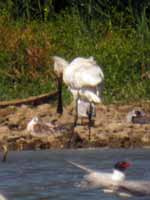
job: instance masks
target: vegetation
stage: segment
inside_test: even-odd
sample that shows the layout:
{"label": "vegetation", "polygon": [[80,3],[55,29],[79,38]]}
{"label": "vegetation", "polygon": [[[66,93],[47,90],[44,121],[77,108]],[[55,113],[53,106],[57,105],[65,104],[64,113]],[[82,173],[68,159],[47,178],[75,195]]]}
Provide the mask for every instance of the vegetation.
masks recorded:
{"label": "vegetation", "polygon": [[[0,1],[0,93],[0,100],[7,100],[26,97],[40,94],[45,92],[54,91],[56,88],[55,76],[53,72],[53,66],[51,56],[58,55],[63,57],[70,61],[77,56],[94,56],[103,69],[105,76],[105,81],[104,98],[105,102],[131,101],[150,98],[150,29],[149,25],[150,21],[149,10],[150,12],[149,1],[130,1],[88,0],[89,1],[81,0],[55,1],[49,0],[45,1],[39,0],[28,0],[20,1],[8,0],[4,2]],[[68,100],[68,93],[64,86],[64,95]]]}

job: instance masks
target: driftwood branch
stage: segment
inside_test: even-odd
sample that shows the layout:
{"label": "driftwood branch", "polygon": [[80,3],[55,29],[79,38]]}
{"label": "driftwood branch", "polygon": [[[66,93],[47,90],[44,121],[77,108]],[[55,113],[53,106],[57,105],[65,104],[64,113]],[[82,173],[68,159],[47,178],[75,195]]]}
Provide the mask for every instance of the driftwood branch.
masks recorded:
{"label": "driftwood branch", "polygon": [[4,101],[0,102],[0,108],[3,108],[9,106],[19,106],[23,104],[28,105],[40,105],[40,104],[55,100],[57,97],[57,92],[52,92],[54,93],[48,93],[37,96],[33,96],[25,99],[18,99],[10,101]]}

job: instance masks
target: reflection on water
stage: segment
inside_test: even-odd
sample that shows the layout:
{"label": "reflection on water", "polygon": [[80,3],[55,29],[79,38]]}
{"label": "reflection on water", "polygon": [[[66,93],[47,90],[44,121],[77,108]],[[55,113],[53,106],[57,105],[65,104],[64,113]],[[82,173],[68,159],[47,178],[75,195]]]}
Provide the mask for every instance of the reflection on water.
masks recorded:
{"label": "reflection on water", "polygon": [[[133,167],[128,170],[127,174],[130,178],[139,179],[150,180],[150,149],[137,149],[133,150],[119,149],[82,149],[80,150],[62,150],[40,151],[12,152],[11,151],[8,157],[8,161],[5,163],[0,163],[0,193],[4,194],[9,200],[101,200],[116,200],[121,199],[114,195],[109,195],[104,193],[100,190],[96,189],[89,189],[89,190],[78,187],[77,186],[84,176],[84,172],[66,162],[66,160],[72,160],[86,165],[94,169],[98,169],[106,171],[106,169],[110,170],[114,163],[119,160],[126,159],[133,161]],[[148,200],[150,197],[144,197],[139,199]],[[130,199],[138,199],[137,197]],[[0,160],[2,155],[0,153]]]}

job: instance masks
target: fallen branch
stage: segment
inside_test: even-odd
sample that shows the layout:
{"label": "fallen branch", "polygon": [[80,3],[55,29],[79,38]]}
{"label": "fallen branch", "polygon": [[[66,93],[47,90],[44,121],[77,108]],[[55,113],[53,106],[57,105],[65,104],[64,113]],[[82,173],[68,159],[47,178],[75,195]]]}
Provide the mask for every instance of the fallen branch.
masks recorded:
{"label": "fallen branch", "polygon": [[25,99],[18,99],[10,101],[4,101],[0,102],[0,108],[3,108],[9,106],[19,106],[23,104],[28,105],[37,105],[51,101],[55,100],[57,96],[57,92],[52,92],[54,93],[48,93],[37,96],[33,96]]}

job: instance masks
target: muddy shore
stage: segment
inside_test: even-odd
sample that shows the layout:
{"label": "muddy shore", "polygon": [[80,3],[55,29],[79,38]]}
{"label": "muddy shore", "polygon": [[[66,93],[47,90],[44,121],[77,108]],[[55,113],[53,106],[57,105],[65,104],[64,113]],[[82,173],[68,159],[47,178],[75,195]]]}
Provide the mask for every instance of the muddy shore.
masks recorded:
{"label": "muddy shore", "polygon": [[[84,121],[85,125],[81,125],[81,120],[79,120],[78,125],[75,130],[75,134],[72,145],[69,143],[72,131],[72,124],[74,117],[73,112],[71,106],[66,107],[62,116],[56,115],[56,109],[55,105],[45,104],[34,107],[23,105],[18,107],[12,106],[5,108],[0,109],[0,146],[2,150],[2,145],[7,145],[9,150],[21,150],[63,148],[67,148],[74,147],[72,148],[93,147],[106,147],[121,148],[150,147],[150,124],[142,125],[137,124],[127,123],[126,118],[127,113],[136,107],[140,107],[142,109],[147,113],[150,113],[150,103],[141,103],[134,105],[100,105],[97,107],[97,111],[94,125],[91,129],[91,140],[89,143],[88,136],[88,127],[86,123],[86,120]],[[34,136],[29,132],[27,132],[26,128],[28,123],[34,116],[38,116],[42,121],[55,123],[61,129],[54,134],[44,135],[46,134],[39,134]]]}

